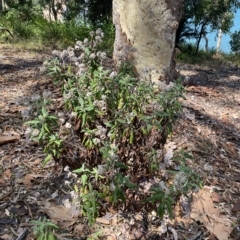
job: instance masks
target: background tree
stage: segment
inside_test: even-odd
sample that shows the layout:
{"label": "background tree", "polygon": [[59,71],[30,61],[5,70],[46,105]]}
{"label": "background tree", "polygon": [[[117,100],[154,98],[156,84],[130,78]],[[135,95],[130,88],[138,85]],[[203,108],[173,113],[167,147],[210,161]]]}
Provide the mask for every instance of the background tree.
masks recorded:
{"label": "background tree", "polygon": [[240,51],[240,31],[235,31],[232,35],[231,33],[231,38],[230,43],[231,49],[233,52],[237,52]]}
{"label": "background tree", "polygon": [[227,33],[230,29],[233,23],[234,12],[236,11],[239,6],[239,0],[194,0],[196,1],[189,0],[185,0],[184,5],[184,9],[182,18],[177,32],[176,39],[176,43],[180,43],[184,38],[196,38],[197,42],[196,47],[196,54],[197,54],[199,47],[200,42],[203,36],[207,34],[208,31],[212,31],[221,29],[222,33]]}
{"label": "background tree", "polygon": [[92,24],[97,25],[98,25],[104,22],[110,22],[112,19],[112,0],[89,0],[91,1],[87,1],[88,17],[88,18]]}

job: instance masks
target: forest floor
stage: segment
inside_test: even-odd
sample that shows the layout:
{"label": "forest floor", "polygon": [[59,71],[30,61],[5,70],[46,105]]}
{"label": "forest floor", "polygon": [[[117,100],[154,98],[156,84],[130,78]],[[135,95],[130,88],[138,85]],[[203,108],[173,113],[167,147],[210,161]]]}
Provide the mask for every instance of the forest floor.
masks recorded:
{"label": "forest floor", "polygon": [[141,220],[140,213],[132,213],[125,218],[116,217],[118,213],[113,210],[109,215],[99,218],[93,227],[88,228],[78,219],[72,219],[71,214],[63,204],[63,199],[69,198],[69,194],[63,187],[63,182],[67,180],[66,171],[52,162],[43,167],[41,166],[44,156],[42,147],[30,143],[26,133],[27,127],[24,123],[24,112],[32,102],[33,96],[37,94],[41,95],[45,91],[51,91],[54,95],[54,100],[57,104],[60,97],[59,91],[49,78],[41,71],[42,64],[48,55],[48,51],[34,51],[19,49],[5,45],[0,45],[0,203],[0,240],[15,239],[34,239],[33,226],[29,221],[47,215],[64,230],[55,233],[56,239],[87,239],[81,236],[88,231],[92,239],[96,239],[92,233],[98,229],[105,235],[104,239],[112,240],[117,239],[221,239],[240,239],[240,81],[240,69],[217,60],[201,65],[192,65],[181,63],[177,66],[181,75],[186,77],[185,95],[186,99],[182,100],[183,111],[175,125],[173,134],[168,140],[166,147],[166,155],[182,149],[193,155],[193,159],[188,159],[188,164],[199,173],[204,180],[203,184],[204,188],[194,195],[191,201],[191,212],[188,218],[183,218],[177,214],[180,202],[175,209],[175,220],[168,224],[166,233],[161,236],[155,234],[153,238],[146,231],[163,231],[164,226],[149,226],[143,235],[139,233],[141,226],[133,224]]}

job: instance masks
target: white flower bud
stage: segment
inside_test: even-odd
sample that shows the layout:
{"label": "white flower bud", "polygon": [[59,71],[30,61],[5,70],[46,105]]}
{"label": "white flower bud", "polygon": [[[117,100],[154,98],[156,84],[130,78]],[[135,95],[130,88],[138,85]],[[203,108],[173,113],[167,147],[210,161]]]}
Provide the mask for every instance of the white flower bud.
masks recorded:
{"label": "white flower bud", "polygon": [[59,118],[60,123],[62,124],[66,121],[65,120],[64,118]]}
{"label": "white flower bud", "polygon": [[84,59],[85,57],[85,53],[83,52],[82,54],[81,52],[80,59]]}
{"label": "white flower bud", "polygon": [[86,45],[86,43],[87,45],[89,41],[88,38],[85,38],[83,43]]}
{"label": "white flower bud", "polygon": [[101,108],[101,110],[104,114],[105,113],[107,112],[107,108],[105,106]]}
{"label": "white flower bud", "polygon": [[68,57],[68,53],[67,50],[63,50],[60,54],[60,58],[63,59],[67,58]]}
{"label": "white flower bud", "polygon": [[77,66],[80,68],[84,68],[82,69],[86,68],[86,65],[82,63]]}
{"label": "white flower bud", "polygon": [[102,31],[101,28],[98,28],[96,31],[96,35],[101,35]]}
{"label": "white flower bud", "polygon": [[99,108],[101,108],[105,106],[106,106],[106,102],[102,100],[98,101],[98,104],[97,104]]}
{"label": "white flower bud", "polygon": [[35,137],[37,137],[39,135],[40,131],[38,129],[34,129],[32,132],[32,136]]}
{"label": "white flower bud", "polygon": [[58,112],[57,115],[59,117],[63,117],[64,115],[64,113],[62,112]]}
{"label": "white flower bud", "polygon": [[87,92],[86,95],[88,97],[90,97],[92,94],[92,92]]}
{"label": "white flower bud", "polygon": [[96,48],[97,46],[97,45],[96,41],[93,41],[93,48]]}
{"label": "white flower bud", "polygon": [[112,73],[108,76],[111,78],[113,78],[117,76],[117,72],[116,71],[112,71],[114,72],[110,72]]}
{"label": "white flower bud", "polygon": [[79,45],[75,45],[75,50],[80,50],[80,46]]}
{"label": "white flower bud", "polygon": [[63,98],[66,100],[71,98],[72,94],[69,92],[70,93],[65,94],[67,93],[63,94]]}
{"label": "white flower bud", "polygon": [[[54,50],[53,49],[52,54],[54,57],[59,57],[61,53],[61,52],[58,51],[58,50]],[[65,49],[65,51],[66,51],[66,50]]]}
{"label": "white flower bud", "polygon": [[80,48],[82,45],[82,41],[76,41],[76,46],[77,44]]}
{"label": "white flower bud", "polygon": [[72,127],[71,123],[67,122],[65,125],[66,128],[69,129]]}
{"label": "white flower bud", "polygon": [[27,129],[25,131],[25,135],[27,135],[31,133],[32,131],[33,130],[29,127],[27,127]]}
{"label": "white flower bud", "polygon": [[107,98],[107,96],[106,95],[102,95],[101,98],[102,100],[106,100]]}
{"label": "white flower bud", "polygon": [[96,42],[100,43],[102,40],[102,38],[101,37],[97,35],[95,38]]}
{"label": "white flower bud", "polygon": [[68,47],[67,50],[67,52],[73,52],[74,50],[74,48],[70,47]]}
{"label": "white flower bud", "polygon": [[95,145],[96,143],[96,145],[100,143],[101,142],[99,138],[94,138],[93,141]]}
{"label": "white flower bud", "polygon": [[75,112],[71,112],[70,117],[73,118],[77,117],[77,113]]}
{"label": "white flower bud", "polygon": [[74,51],[70,51],[69,53],[69,57],[74,57],[75,55]]}
{"label": "white flower bud", "polygon": [[106,59],[107,56],[105,52],[102,52],[101,55],[101,59]]}
{"label": "white flower bud", "polygon": [[110,190],[113,191],[114,191],[116,187],[115,186],[113,182],[110,184]]}
{"label": "white flower bud", "polygon": [[89,57],[91,59],[93,59],[97,56],[93,53],[91,53]]}
{"label": "white flower bud", "polygon": [[102,140],[106,139],[106,135],[102,134],[100,137],[101,141]]}

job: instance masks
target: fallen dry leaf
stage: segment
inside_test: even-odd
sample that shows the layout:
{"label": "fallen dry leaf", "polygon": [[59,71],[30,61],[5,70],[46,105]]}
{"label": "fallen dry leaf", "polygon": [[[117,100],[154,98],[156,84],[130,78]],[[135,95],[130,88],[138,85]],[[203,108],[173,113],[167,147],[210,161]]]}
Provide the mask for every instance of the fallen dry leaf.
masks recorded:
{"label": "fallen dry leaf", "polygon": [[192,210],[190,216],[191,218],[199,221],[203,223],[208,230],[213,234],[220,240],[224,240],[228,239],[229,236],[233,229],[232,226],[233,222],[228,218],[224,215],[221,215],[220,210],[214,207],[213,200],[211,199],[211,195],[208,190],[209,189],[205,190],[203,189],[198,192],[193,194],[193,199]]}
{"label": "fallen dry leaf", "polygon": [[32,186],[34,182],[34,180],[38,178],[42,178],[46,177],[46,175],[34,174],[26,174],[22,182],[25,186]]}
{"label": "fallen dry leaf", "polygon": [[218,193],[214,192],[211,194],[213,202],[217,203],[221,202],[221,198]]}
{"label": "fallen dry leaf", "polygon": [[5,180],[0,178],[0,186],[2,186],[6,185],[6,184]]}
{"label": "fallen dry leaf", "polygon": [[96,218],[96,222],[103,224],[109,225],[110,223],[110,221],[106,219],[102,218]]}
{"label": "fallen dry leaf", "polygon": [[75,209],[75,207],[67,208],[61,205],[56,205],[55,203],[51,202],[48,200],[45,201],[39,201],[38,204],[41,205],[39,212],[40,211],[46,213],[51,219],[54,222],[60,227],[66,228],[72,225],[76,222],[77,219],[75,219],[79,216],[80,212],[79,210]]}
{"label": "fallen dry leaf", "polygon": [[11,240],[12,238],[13,237],[9,234],[5,234],[0,236],[1,238],[2,239],[7,240]]}
{"label": "fallen dry leaf", "polygon": [[74,233],[78,235],[79,236],[81,236],[83,233],[85,226],[84,224],[78,224],[74,226]]}
{"label": "fallen dry leaf", "polygon": [[32,163],[35,165],[36,165],[40,164],[43,160],[39,158],[38,158]]}
{"label": "fallen dry leaf", "polygon": [[142,235],[142,233],[140,229],[135,228],[133,229],[132,229],[131,233],[129,235],[129,239],[133,240],[136,239],[140,239],[140,238]]}
{"label": "fallen dry leaf", "polygon": [[107,236],[106,240],[117,240],[117,239],[115,235],[111,234],[112,235]]}
{"label": "fallen dry leaf", "polygon": [[221,118],[222,122],[225,124],[229,124],[229,119],[228,114],[224,113],[222,113]]}
{"label": "fallen dry leaf", "polygon": [[12,174],[10,169],[7,169],[6,172],[5,170],[3,174],[6,179],[7,179],[11,178]]}
{"label": "fallen dry leaf", "polygon": [[32,186],[33,184],[33,180],[35,180],[35,177],[34,176],[30,174],[26,174],[23,180],[24,181],[22,181],[25,186]]}

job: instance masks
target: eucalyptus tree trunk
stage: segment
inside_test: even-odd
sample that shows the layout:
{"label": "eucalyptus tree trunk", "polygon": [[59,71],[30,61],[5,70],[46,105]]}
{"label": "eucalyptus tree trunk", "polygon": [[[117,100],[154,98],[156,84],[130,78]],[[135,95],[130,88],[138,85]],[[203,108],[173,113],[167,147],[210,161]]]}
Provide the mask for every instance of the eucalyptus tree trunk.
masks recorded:
{"label": "eucalyptus tree trunk", "polygon": [[216,52],[219,53],[221,47],[222,35],[222,31],[223,30],[219,29],[217,41],[216,48]]}
{"label": "eucalyptus tree trunk", "polygon": [[181,18],[184,0],[117,0],[113,0],[113,20],[116,30],[115,35],[114,52],[113,57],[116,65],[118,66],[123,62],[128,62],[132,63],[135,70],[139,76],[140,79],[146,80],[150,79],[155,82],[164,81],[171,81],[175,76],[174,52],[175,48],[175,35]]}
{"label": "eucalyptus tree trunk", "polygon": [[203,38],[205,39],[205,51],[208,52],[208,40],[206,32],[203,34]]}

